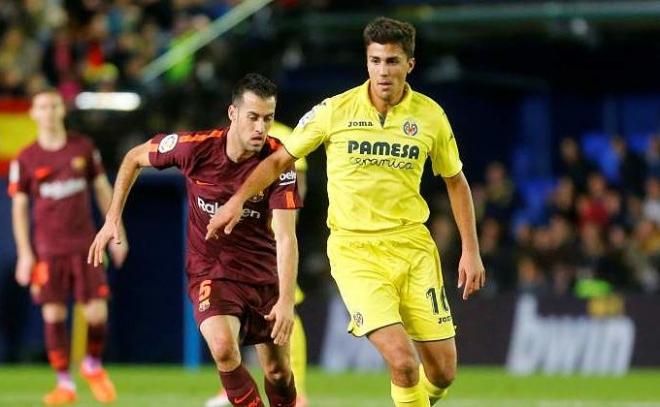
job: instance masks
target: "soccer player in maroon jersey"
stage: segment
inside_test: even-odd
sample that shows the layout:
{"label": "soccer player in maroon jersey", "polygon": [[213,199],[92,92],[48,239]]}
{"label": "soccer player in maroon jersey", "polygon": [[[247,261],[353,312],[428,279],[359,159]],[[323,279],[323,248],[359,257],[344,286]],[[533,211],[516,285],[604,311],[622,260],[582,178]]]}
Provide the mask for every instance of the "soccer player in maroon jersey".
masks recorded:
{"label": "soccer player in maroon jersey", "polygon": [[[11,163],[9,193],[12,197],[12,215],[18,258],[16,269],[16,281],[23,286],[29,285],[34,301],[41,306],[45,327],[45,341],[50,364],[57,373],[57,387],[44,396],[43,402],[49,405],[67,404],[76,401],[75,385],[69,372],[69,340],[66,324],[68,302],[72,295],[76,302],[83,304],[84,315],[88,324],[87,339],[87,354],[81,366],[81,373],[87,380],[97,401],[109,402],[117,398],[114,387],[101,363],[107,327],[107,299],[109,292],[105,269],[87,264],[85,257],[87,248],[94,237],[94,227],[90,202],[90,189],[94,190],[98,206],[104,214],[110,206],[112,189],[104,172],[99,153],[88,138],[67,134],[64,124],[65,109],[61,96],[54,91],[43,91],[34,96],[30,113],[38,128],[37,140],[20,152],[18,158]],[[121,266],[126,258],[128,245],[111,247],[110,253],[116,266]],[[33,235],[30,239],[31,219],[33,224]],[[28,212],[32,200],[32,215]],[[121,224],[117,232],[123,235]]]}
{"label": "soccer player in maroon jersey", "polygon": [[176,167],[186,176],[189,210],[186,269],[188,280],[188,293],[193,305],[196,320],[219,370],[220,379],[234,406],[259,407],[264,405],[253,378],[242,363],[239,345],[255,345],[265,376],[265,390],[271,406],[295,407],[296,392],[289,359],[289,340],[294,318],[294,295],[298,257],[295,223],[296,209],[302,205],[298,194],[295,170],[292,166],[280,175],[279,181],[249,199],[235,234],[212,241],[205,241],[206,226],[210,218],[235,191],[257,164],[281,147],[279,142],[267,135],[274,118],[276,102],[276,85],[259,74],[248,74],[235,85],[229,110],[230,126],[226,128],[180,134],[159,135],[127,152],[118,172],[113,199],[104,224],[89,250],[88,261],[97,264],[102,261],[103,250],[109,242],[120,243],[119,222],[128,193],[141,168],[150,166],[158,168]]}

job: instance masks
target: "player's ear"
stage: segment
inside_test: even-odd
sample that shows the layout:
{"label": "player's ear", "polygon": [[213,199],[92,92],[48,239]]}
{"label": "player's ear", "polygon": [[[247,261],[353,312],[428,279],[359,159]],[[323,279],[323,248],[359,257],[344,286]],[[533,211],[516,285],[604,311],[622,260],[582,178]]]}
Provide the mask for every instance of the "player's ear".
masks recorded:
{"label": "player's ear", "polygon": [[408,72],[406,73],[410,74],[414,68],[415,67],[416,61],[414,57],[413,58],[409,58],[408,63]]}
{"label": "player's ear", "polygon": [[228,109],[228,116],[231,121],[235,121],[237,118],[237,108],[233,105],[235,104],[230,104],[229,108]]}

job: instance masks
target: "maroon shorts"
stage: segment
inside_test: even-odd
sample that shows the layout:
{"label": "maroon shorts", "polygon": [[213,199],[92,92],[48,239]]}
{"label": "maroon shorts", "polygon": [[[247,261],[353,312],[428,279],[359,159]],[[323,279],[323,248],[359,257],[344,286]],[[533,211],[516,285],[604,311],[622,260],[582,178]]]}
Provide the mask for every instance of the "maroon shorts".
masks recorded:
{"label": "maroon shorts", "polygon": [[190,279],[188,286],[189,297],[193,305],[194,315],[198,326],[208,317],[220,315],[230,315],[235,316],[241,321],[241,329],[239,339],[241,345],[250,345],[268,342],[272,342],[271,334],[273,322],[265,320],[264,316],[268,314],[277,301],[279,296],[278,284],[255,285],[227,280],[198,278]]}
{"label": "maroon shorts", "polygon": [[107,298],[110,293],[106,273],[103,267],[95,267],[91,264],[87,264],[87,252],[75,254],[43,257],[39,259],[33,271],[31,281],[31,291],[33,299],[37,304],[41,304],[54,302],[61,303],[68,303],[72,295],[76,302],[85,303],[93,299]]}

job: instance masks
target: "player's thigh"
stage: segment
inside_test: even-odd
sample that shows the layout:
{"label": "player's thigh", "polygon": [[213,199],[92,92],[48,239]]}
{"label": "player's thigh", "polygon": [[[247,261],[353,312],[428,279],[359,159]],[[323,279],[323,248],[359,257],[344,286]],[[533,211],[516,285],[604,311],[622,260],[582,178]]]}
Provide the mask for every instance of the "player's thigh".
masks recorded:
{"label": "player's thigh", "polygon": [[405,250],[407,256],[410,260],[410,269],[402,295],[400,311],[405,328],[412,339],[418,341],[430,341],[448,339],[455,335],[453,320],[448,302],[441,272],[439,255],[433,243],[427,244],[423,241],[415,241],[412,246],[399,250]]}
{"label": "player's thigh", "polygon": [[[73,276],[73,296],[76,301],[83,304],[87,304],[94,300],[100,299],[105,301],[110,295],[110,291],[107,279],[107,274],[103,265],[95,266],[86,262],[86,253],[78,253],[68,256],[67,261]],[[98,311],[101,306],[97,304],[94,310]]]}
{"label": "player's thigh", "polygon": [[414,342],[415,347],[420,358],[426,375],[431,382],[440,387],[446,387],[452,382],[456,374],[457,362],[457,352],[454,338],[444,339],[446,340],[422,342]]}
{"label": "player's thigh", "polygon": [[71,269],[67,257],[58,256],[40,258],[33,270],[31,278],[30,290],[33,300],[37,304],[42,305],[50,303],[60,303],[64,304],[68,303],[71,295],[72,285]]}
{"label": "player's thigh", "polygon": [[369,244],[355,246],[338,239],[331,238],[328,242],[328,254],[331,265],[332,274],[351,319],[347,330],[355,336],[362,336],[379,328],[401,322],[401,317],[399,313],[399,295],[391,276],[391,264]]}
{"label": "player's thigh", "polygon": [[277,380],[289,376],[291,370],[290,357],[290,344],[278,345],[272,342],[263,342],[265,343],[256,344],[255,347],[257,351],[259,362],[262,367],[264,372],[271,380],[273,379]]}

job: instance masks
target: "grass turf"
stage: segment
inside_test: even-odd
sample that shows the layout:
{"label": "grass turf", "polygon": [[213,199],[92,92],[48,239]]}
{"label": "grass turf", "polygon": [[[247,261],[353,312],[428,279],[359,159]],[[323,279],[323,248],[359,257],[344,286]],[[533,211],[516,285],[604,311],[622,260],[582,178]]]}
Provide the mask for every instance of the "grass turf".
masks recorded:
{"label": "grass turf", "polygon": [[[660,370],[636,370],[621,378],[568,376],[556,377],[538,375],[526,377],[517,377],[506,374],[502,369],[481,367],[462,367],[448,399],[438,404],[442,406],[469,407],[486,406],[501,407],[555,407],[595,407],[600,406],[645,407],[660,406]],[[177,366],[153,366],[113,365],[109,370],[118,390],[119,398],[114,406],[203,406],[206,399],[215,393],[218,383],[217,376],[211,367],[207,366],[195,372],[187,371]],[[391,406],[388,376],[384,373],[328,373],[312,368],[308,374],[307,385],[312,407],[378,407]],[[6,366],[0,368],[0,406],[41,406],[41,396],[53,386],[54,376],[47,366]],[[97,406],[82,379],[76,376],[78,386],[79,406]]]}

